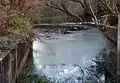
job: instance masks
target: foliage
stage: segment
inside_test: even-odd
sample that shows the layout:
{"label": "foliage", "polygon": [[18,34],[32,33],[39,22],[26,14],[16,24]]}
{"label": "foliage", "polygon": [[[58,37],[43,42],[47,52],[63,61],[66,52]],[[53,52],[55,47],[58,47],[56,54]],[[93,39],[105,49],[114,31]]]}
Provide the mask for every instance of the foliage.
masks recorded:
{"label": "foliage", "polygon": [[[16,38],[20,38],[28,42],[29,41],[31,41],[32,37],[33,39],[34,33],[32,28],[32,24],[30,16],[27,14],[34,10],[34,8],[38,7],[41,3],[40,4],[40,0],[33,0],[35,1],[31,0],[0,0],[0,37],[1,37],[0,41],[1,43],[3,39],[4,41],[7,37],[9,39],[8,37],[12,36],[12,37],[16,36]],[[2,46],[5,47],[3,46],[7,44],[3,44],[0,46],[4,45]],[[9,42],[9,40],[6,40],[6,42]],[[14,40],[16,40],[15,37]],[[11,39],[12,41],[12,38]]]}
{"label": "foliage", "polygon": [[32,26],[30,20],[30,19],[31,18],[27,17],[27,13],[31,11],[31,9],[32,9],[39,5],[40,3],[40,1],[38,0],[32,1],[34,0],[30,0],[28,4],[27,2],[29,1],[27,0],[1,0],[0,3],[0,36],[6,36],[10,34],[15,34],[23,37],[24,36],[28,37],[28,36],[32,34],[28,34],[32,31],[30,31]]}
{"label": "foliage", "polygon": [[26,38],[31,39],[33,36],[33,32],[32,25],[31,25],[29,20],[26,20],[23,16],[15,15],[17,16],[13,16],[8,19],[10,19],[8,23],[8,28],[9,26],[8,31],[9,33],[14,35],[23,37],[25,40]]}

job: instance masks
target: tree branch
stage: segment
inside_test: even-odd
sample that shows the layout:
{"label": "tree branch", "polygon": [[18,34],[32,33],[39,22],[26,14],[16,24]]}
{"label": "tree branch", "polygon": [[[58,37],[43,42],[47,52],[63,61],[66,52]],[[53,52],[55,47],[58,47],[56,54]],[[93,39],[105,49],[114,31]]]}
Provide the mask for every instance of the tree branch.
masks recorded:
{"label": "tree branch", "polygon": [[80,20],[82,23],[83,21],[78,15],[71,12],[66,8],[65,4],[62,3],[61,5],[57,5],[51,2],[47,3],[46,5],[50,7],[58,10],[64,12],[62,13],[66,13],[66,14],[76,18]]}
{"label": "tree branch", "polygon": [[92,16],[91,12],[88,11],[86,6],[88,5],[84,5],[87,3],[86,0],[84,0],[84,3],[83,3],[79,0],[69,0],[77,3],[81,3],[80,4],[86,13],[90,14]]}
{"label": "tree branch", "polygon": [[91,5],[91,2],[88,0],[88,3],[93,16],[96,24],[98,25],[98,21],[93,9]]}
{"label": "tree branch", "polygon": [[108,3],[106,0],[97,0],[99,1],[110,11],[113,15],[117,15],[114,13],[116,13]]}
{"label": "tree branch", "polygon": [[79,0],[69,0],[75,2],[80,3],[83,8],[86,9],[86,6],[83,4],[85,3],[83,3]]}

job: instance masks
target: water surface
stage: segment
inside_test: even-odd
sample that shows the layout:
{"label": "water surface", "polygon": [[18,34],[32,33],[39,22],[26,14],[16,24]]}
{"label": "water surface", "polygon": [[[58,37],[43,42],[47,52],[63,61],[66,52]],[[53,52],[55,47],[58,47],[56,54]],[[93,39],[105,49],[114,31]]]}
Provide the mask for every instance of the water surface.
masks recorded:
{"label": "water surface", "polygon": [[[97,67],[96,69],[97,64],[92,60],[96,60],[96,57],[100,57],[101,56],[100,54],[102,51],[106,46],[106,40],[105,38],[99,29],[89,27],[91,28],[87,30],[73,31],[72,31],[68,34],[59,34],[61,33],[56,34],[54,33],[50,34],[48,33],[46,37],[46,33],[42,32],[42,29],[39,33],[38,31],[39,38],[35,38],[37,39],[33,42],[33,55],[36,72],[37,74],[41,76],[43,75],[47,77],[51,82],[70,83],[81,83],[84,81],[85,81],[90,78],[92,81],[92,83],[102,83],[100,82],[104,80],[104,73],[99,73],[98,71],[98,76],[94,76],[95,72],[97,72]],[[91,66],[93,66],[92,70],[94,71],[92,73],[91,71]]]}

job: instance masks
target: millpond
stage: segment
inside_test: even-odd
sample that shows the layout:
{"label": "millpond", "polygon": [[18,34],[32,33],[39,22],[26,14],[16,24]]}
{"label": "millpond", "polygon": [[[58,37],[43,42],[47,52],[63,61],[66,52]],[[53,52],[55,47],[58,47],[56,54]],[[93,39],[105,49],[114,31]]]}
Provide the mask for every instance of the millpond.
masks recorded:
{"label": "millpond", "polygon": [[[102,58],[102,54],[103,54],[105,47],[106,49],[107,40],[104,36],[101,30],[98,29],[91,26],[82,25],[80,26],[72,26],[64,28],[60,27],[52,28],[38,28],[35,30],[36,34],[36,37],[33,43],[33,60],[34,69],[33,74],[37,75],[39,77],[45,77],[49,82],[50,83],[104,83],[105,81],[105,75],[104,68],[102,64],[104,61]],[[31,80],[34,81],[30,83],[35,83],[35,81]]]}

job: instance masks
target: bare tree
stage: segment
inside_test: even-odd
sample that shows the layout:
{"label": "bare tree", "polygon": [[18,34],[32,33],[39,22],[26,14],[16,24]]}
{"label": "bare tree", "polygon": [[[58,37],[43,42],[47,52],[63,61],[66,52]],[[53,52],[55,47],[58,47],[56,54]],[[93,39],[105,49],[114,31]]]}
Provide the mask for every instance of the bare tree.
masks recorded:
{"label": "bare tree", "polygon": [[[120,1],[118,0],[88,0],[90,1],[86,0],[49,0],[47,4],[47,6],[48,6],[61,11],[67,14],[68,15],[69,15],[76,18],[77,19],[79,19],[79,21],[93,21],[97,23],[98,25],[98,22],[102,24],[114,25],[116,24],[117,26],[117,18],[118,20],[117,15],[119,14],[120,10]],[[88,16],[90,19],[92,20],[88,20]],[[73,5],[77,5],[77,7],[75,6]],[[91,19],[93,18],[94,20]],[[77,11],[74,11],[75,10]],[[112,21],[113,20],[115,21]]]}
{"label": "bare tree", "polygon": [[[80,20],[78,21],[86,21],[86,17],[88,19],[87,17],[92,18],[93,16],[93,11],[92,13],[91,9],[89,5],[89,2],[86,0],[65,0],[59,1],[61,0],[56,0],[56,3],[55,0],[49,0],[47,6],[48,6],[61,11],[67,14],[68,15],[69,15],[78,19]],[[90,0],[91,2],[91,6],[94,12],[95,14],[97,10],[97,1],[95,0]],[[94,6],[93,4],[94,2]]]}
{"label": "bare tree", "polygon": [[120,15],[117,17],[119,17],[118,26],[118,35],[117,48],[117,78],[119,83],[120,79]]}

